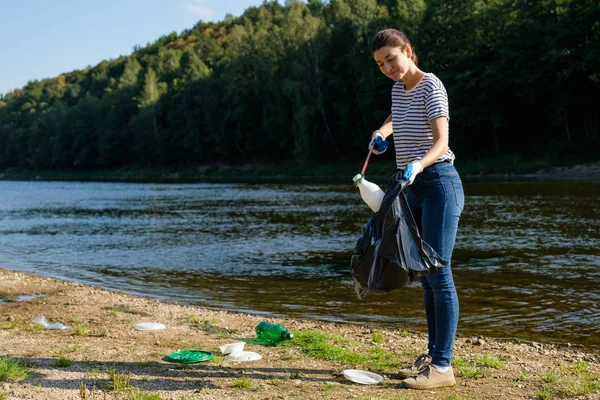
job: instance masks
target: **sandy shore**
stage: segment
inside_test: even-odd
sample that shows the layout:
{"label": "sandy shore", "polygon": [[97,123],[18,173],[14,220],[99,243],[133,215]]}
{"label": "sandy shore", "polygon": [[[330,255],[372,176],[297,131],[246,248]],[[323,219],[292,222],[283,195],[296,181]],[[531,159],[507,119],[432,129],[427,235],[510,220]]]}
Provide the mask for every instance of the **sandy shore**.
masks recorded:
{"label": "sandy shore", "polygon": [[[268,319],[285,325],[300,338],[274,348],[251,343],[255,327],[263,318],[254,315],[217,311],[147,299],[87,286],[0,269],[0,358],[19,361],[30,369],[26,378],[18,380],[0,380],[0,400],[38,399],[51,400],[82,399],[169,399],[180,400],[203,399],[380,399],[385,400],[434,399],[542,399],[558,398],[600,399],[600,354],[533,343],[502,342],[482,337],[457,339],[454,366],[457,382],[456,387],[427,391],[403,390],[395,371],[425,350],[425,337],[422,333],[369,329],[369,327],[311,321]],[[239,362],[225,360],[219,349],[220,345],[233,342],[246,337],[246,350],[259,353],[263,358],[257,361]],[[213,360],[185,366],[164,361],[165,356],[178,349],[200,349],[215,353]],[[371,369],[385,378],[380,385],[361,385],[346,380],[340,371],[353,368]],[[363,354],[385,354],[395,360],[382,369],[375,368],[367,361],[343,362],[338,355]],[[61,322],[74,328],[62,331],[39,329],[31,320],[43,314],[51,322]],[[311,335],[328,338],[331,348],[329,353],[315,351],[305,339]],[[161,322],[168,328],[158,331],[136,331],[134,325],[140,322]],[[129,377],[129,384],[122,383],[124,377]]]}

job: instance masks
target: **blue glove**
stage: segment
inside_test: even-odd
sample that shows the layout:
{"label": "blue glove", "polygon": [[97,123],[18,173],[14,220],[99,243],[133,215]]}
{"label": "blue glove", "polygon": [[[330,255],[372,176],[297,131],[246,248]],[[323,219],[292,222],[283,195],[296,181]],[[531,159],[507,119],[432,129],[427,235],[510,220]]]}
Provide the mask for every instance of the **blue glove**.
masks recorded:
{"label": "blue glove", "polygon": [[369,147],[372,147],[372,152],[377,155],[381,154],[386,151],[389,144],[384,138],[382,133],[379,131],[375,131],[372,136],[372,139],[370,143],[369,142]]}
{"label": "blue glove", "polygon": [[402,179],[407,180],[409,185],[413,183],[418,173],[420,173],[423,169],[422,163],[420,161],[416,161],[412,163],[407,165],[402,176]]}

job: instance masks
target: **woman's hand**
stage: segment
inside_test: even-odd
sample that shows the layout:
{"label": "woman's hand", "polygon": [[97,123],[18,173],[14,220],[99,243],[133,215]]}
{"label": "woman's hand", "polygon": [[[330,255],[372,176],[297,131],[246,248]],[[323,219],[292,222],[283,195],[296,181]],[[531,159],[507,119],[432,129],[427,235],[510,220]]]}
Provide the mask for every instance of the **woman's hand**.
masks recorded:
{"label": "woman's hand", "polygon": [[375,130],[377,131],[373,132],[371,140],[369,144],[369,148],[372,148],[372,152],[377,155],[381,154],[386,151],[389,143],[385,140],[384,135],[379,130]]}
{"label": "woman's hand", "polygon": [[402,179],[407,180],[409,185],[413,183],[417,175],[423,170],[423,166],[421,162],[420,161],[416,161],[412,163],[407,165],[402,176]]}

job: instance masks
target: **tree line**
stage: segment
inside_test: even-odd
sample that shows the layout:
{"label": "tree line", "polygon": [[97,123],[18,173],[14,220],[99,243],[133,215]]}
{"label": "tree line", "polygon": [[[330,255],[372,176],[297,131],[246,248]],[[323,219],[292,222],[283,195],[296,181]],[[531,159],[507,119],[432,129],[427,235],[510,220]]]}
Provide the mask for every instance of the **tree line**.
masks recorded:
{"label": "tree line", "polygon": [[291,160],[300,163],[324,163],[363,159],[370,134],[390,112],[391,81],[380,73],[371,55],[370,40],[378,30],[391,27],[403,30],[411,38],[422,70],[435,73],[445,84],[450,98],[450,145],[460,158],[479,158],[497,154],[520,153],[530,157],[599,153],[600,144],[600,7],[596,0],[311,0],[307,2],[288,0],[284,5],[272,0],[246,10],[241,17],[227,16],[222,22],[199,22],[180,34],[170,33],[145,46],[136,46],[131,55],[103,61],[94,67],[68,72],[54,78],[35,81],[0,97],[0,166],[41,170],[114,169],[129,166],[182,166],[212,163],[275,163]]}

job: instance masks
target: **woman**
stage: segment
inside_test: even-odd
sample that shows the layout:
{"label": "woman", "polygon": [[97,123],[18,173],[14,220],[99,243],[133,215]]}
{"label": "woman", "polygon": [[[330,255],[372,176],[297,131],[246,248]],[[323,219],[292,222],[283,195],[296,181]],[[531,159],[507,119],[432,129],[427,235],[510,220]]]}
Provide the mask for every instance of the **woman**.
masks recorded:
{"label": "woman", "polygon": [[379,154],[384,151],[387,144],[384,140],[393,133],[398,172],[395,178],[407,180],[410,185],[405,190],[408,203],[423,240],[433,247],[441,257],[449,262],[447,266],[429,276],[421,277],[428,330],[428,352],[419,356],[413,365],[398,372],[404,387],[416,389],[429,389],[456,385],[451,363],[458,320],[459,305],[453,279],[450,261],[454,245],[460,215],[464,206],[464,197],[461,179],[453,165],[455,156],[448,146],[449,130],[449,110],[447,94],[444,85],[434,74],[421,71],[413,48],[405,34],[395,29],[387,29],[377,33],[372,42],[373,56],[382,73],[396,82],[392,89],[392,112],[380,128],[373,133],[370,146],[374,146],[374,153]]}

